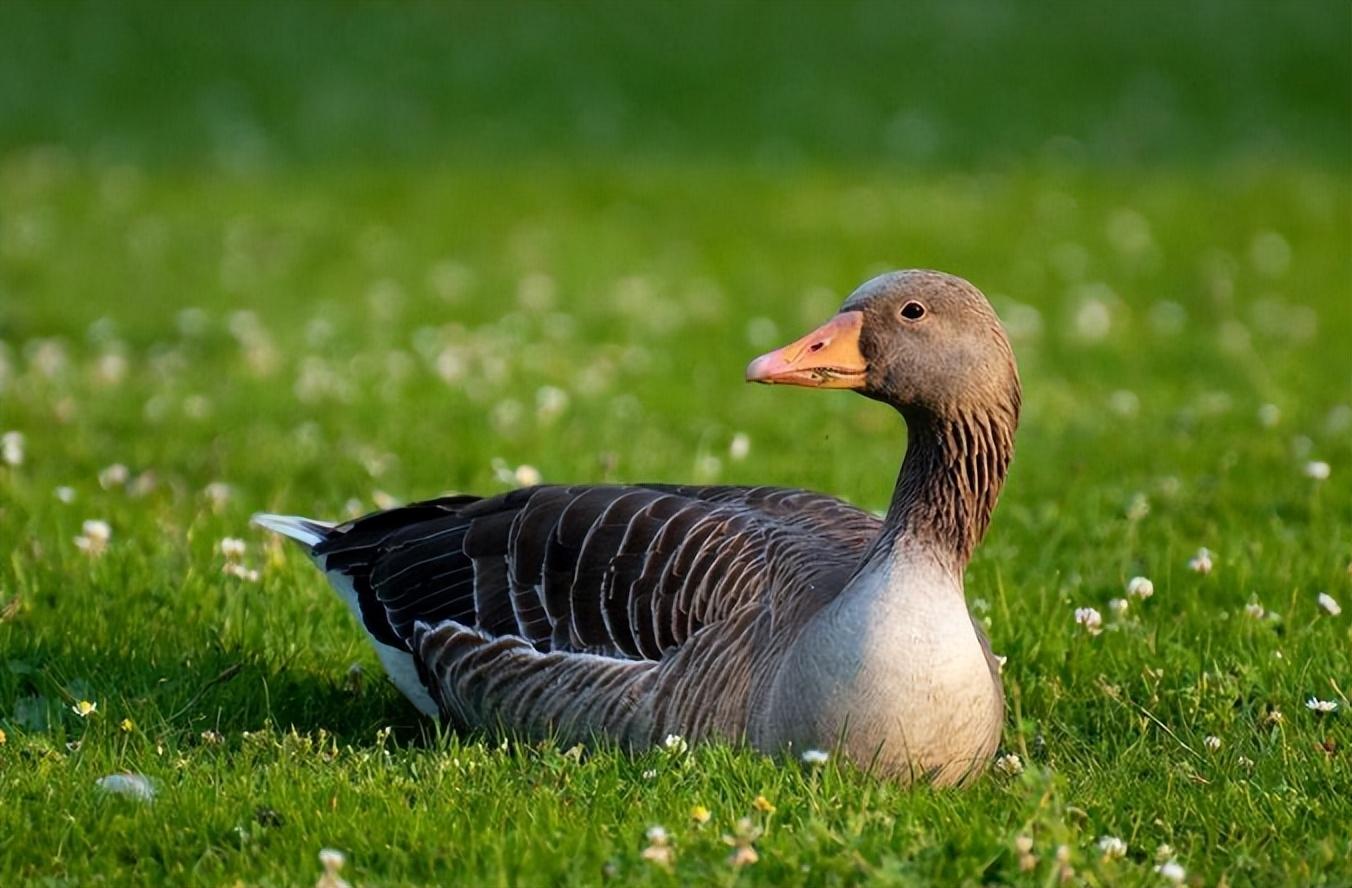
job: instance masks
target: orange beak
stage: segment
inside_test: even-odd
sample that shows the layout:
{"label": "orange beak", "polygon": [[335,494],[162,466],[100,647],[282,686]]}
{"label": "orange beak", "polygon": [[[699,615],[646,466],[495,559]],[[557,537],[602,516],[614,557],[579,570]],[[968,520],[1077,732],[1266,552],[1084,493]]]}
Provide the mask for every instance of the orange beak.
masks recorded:
{"label": "orange beak", "polygon": [[859,336],[864,314],[859,311],[846,311],[838,314],[825,324],[802,338],[784,347],[756,358],[747,368],[746,381],[770,384],[784,384],[811,387],[857,389],[863,386],[868,367],[859,350]]}

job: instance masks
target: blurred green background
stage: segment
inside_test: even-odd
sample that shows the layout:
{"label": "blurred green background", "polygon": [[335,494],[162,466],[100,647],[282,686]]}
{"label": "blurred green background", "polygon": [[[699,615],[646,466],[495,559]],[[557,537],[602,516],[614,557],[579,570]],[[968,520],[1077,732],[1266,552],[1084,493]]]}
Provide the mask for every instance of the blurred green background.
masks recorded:
{"label": "blurred green background", "polygon": [[0,149],[57,143],[95,160],[261,170],[297,164],[448,164],[469,155],[597,162],[715,159],[767,167],[872,163],[959,169],[1058,162],[1122,165],[1271,163],[1293,157],[1342,166],[1350,156],[1348,14],[1346,3],[1167,2],[727,3],[436,3],[12,2],[0,12]]}

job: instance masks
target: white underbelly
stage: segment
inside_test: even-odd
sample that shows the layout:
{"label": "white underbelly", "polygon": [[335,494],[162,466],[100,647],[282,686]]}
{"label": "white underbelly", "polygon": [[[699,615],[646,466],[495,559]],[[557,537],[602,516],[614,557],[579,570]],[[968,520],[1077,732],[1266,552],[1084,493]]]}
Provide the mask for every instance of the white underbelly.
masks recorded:
{"label": "white underbelly", "polygon": [[335,571],[324,570],[325,574],[331,584],[345,602],[372,644],[384,670],[397,689],[424,715],[435,717],[438,713],[438,708],[421,681],[412,654],[408,651],[385,644],[379,641],[367,630],[363,621],[356,593],[350,577]]}

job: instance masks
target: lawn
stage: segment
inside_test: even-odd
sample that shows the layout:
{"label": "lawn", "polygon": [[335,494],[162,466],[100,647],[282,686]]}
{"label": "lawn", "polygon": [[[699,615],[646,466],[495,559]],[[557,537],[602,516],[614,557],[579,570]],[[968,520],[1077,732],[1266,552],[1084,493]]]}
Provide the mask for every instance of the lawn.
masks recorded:
{"label": "lawn", "polygon": [[[0,564],[0,885],[307,885],[320,877],[319,849],[340,849],[353,885],[491,884],[1166,885],[1171,860],[1197,885],[1352,885],[1352,98],[1350,11],[1335,2],[1239,16],[1226,4],[1161,7],[794,5],[772,21],[759,6],[305,5],[13,4],[0,7]],[[744,386],[746,360],[824,320],[856,284],[880,270],[911,265],[952,270],[982,287],[1006,322],[1020,365],[1026,402],[1009,485],[967,576],[968,599],[1006,663],[1005,767],[961,792],[895,786],[834,760],[809,766],[718,744],[639,755],[446,735],[402,701],[341,603],[300,552],[248,526],[259,509],[334,518],[450,490],[503,492],[536,470],[547,481],[709,481],[810,487],[883,509],[906,441],[890,410],[852,395]],[[152,801],[100,790],[98,780],[125,771],[153,781]],[[655,825],[668,832],[669,866],[643,856]],[[729,864],[736,844],[754,846],[755,863]],[[1102,614],[1098,635],[1075,620],[1088,607]],[[1149,599],[1126,594],[1135,576],[1153,581]],[[243,557],[222,554],[227,537],[246,541]]]}

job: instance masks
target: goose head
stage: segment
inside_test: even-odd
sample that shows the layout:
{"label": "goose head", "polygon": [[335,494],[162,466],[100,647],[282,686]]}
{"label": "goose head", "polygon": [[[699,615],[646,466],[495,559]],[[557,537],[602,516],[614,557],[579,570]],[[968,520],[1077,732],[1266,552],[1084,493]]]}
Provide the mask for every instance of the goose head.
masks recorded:
{"label": "goose head", "polygon": [[979,290],[961,278],[936,271],[908,270],[886,273],[863,284],[848,297],[837,314],[820,327],[792,343],[754,359],[745,372],[747,381],[819,388],[847,388],[893,406],[909,420],[923,418],[950,420],[969,415],[1004,417],[1011,425],[1016,422],[1021,392],[1012,350],[994,310]]}

